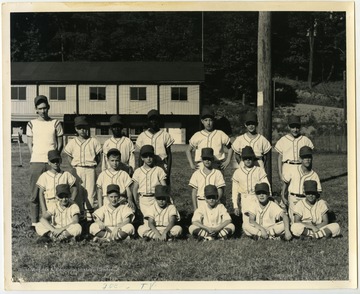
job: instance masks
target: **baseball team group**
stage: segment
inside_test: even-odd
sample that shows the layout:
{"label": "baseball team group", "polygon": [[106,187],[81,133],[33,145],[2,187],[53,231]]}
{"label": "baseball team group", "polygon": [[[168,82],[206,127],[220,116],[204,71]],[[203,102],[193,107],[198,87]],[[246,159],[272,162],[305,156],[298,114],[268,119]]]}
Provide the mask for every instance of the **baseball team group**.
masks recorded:
{"label": "baseball team group", "polygon": [[[49,117],[50,104],[46,96],[40,95],[34,99],[37,118],[28,122],[26,133],[31,156],[30,165],[30,205],[31,227],[39,236],[37,242],[76,242],[85,235],[95,242],[110,242],[131,239],[136,235],[147,240],[169,241],[187,236],[185,228],[179,225],[180,216],[170,190],[175,179],[171,178],[172,158],[171,146],[175,141],[168,132],[160,128],[160,113],[156,110],[150,110],[147,115],[148,128],[139,135],[135,144],[123,134],[124,123],[119,115],[110,116],[110,129],[113,135],[102,144],[95,138],[90,136],[90,128],[86,116],[75,116],[74,123],[77,135],[64,146],[62,123]],[[214,128],[215,115],[211,107],[204,107],[201,112],[201,122],[204,127],[190,138],[186,156],[193,172],[189,181],[193,210],[191,224],[187,230],[190,235],[200,240],[226,240],[232,236],[236,228],[243,231],[243,235],[256,239],[328,238],[340,235],[340,224],[330,221],[328,203],[320,197],[322,189],[318,174],[312,168],[314,146],[310,139],[300,133],[302,119],[298,116],[288,116],[289,133],[280,138],[274,147],[278,154],[278,172],[282,182],[281,201],[274,200],[265,169],[267,163],[266,159],[272,147],[269,141],[257,131],[258,120],[256,113],[247,113],[244,117],[246,132],[231,143],[228,134]],[[233,154],[238,164],[232,176],[232,203],[235,215],[241,216],[242,223],[234,223],[225,205],[225,188],[224,171],[231,163]],[[61,170],[62,159],[61,152],[68,158],[72,168],[71,172]],[[139,156],[137,164],[133,153],[139,149]],[[97,177],[96,168],[101,164],[101,172]]]}

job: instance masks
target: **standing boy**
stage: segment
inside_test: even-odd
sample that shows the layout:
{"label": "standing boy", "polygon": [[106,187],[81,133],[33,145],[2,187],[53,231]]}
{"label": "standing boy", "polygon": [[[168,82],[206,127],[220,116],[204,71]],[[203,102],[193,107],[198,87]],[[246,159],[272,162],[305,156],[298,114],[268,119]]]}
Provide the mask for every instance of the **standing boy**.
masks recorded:
{"label": "standing boy", "polygon": [[108,151],[113,148],[118,149],[121,154],[121,162],[125,167],[121,169],[126,170],[125,168],[129,169],[129,175],[132,176],[135,166],[134,145],[131,140],[127,137],[123,135],[122,131],[123,127],[123,123],[119,115],[114,115],[110,117],[110,128],[112,132],[113,136],[104,142],[103,147],[102,171],[106,170],[109,166],[107,158]]}
{"label": "standing boy", "polygon": [[50,118],[48,114],[50,107],[46,96],[40,95],[35,98],[34,102],[37,115],[37,118],[28,122],[26,131],[28,148],[29,148],[31,156],[30,163],[30,191],[31,195],[30,200],[30,208],[31,226],[34,230],[34,226],[39,220],[39,210],[40,206],[39,197],[39,190],[36,184],[40,175],[44,172],[49,169],[47,164],[48,160],[47,155],[48,151],[53,150],[57,150],[61,153],[63,146],[63,129],[60,121]]}
{"label": "standing boy", "polygon": [[[142,132],[138,137],[136,141],[136,146],[140,149],[145,145],[152,145],[154,148],[154,164],[164,169],[167,175],[167,184],[170,185],[170,179],[172,163],[172,157],[171,146],[174,142],[174,140],[169,133],[165,131],[160,129],[160,115],[158,110],[153,109],[148,112],[147,116],[149,127],[146,131]],[[138,167],[141,167],[143,163],[141,157],[139,157]]]}
{"label": "standing boy", "polygon": [[190,180],[189,184],[192,188],[192,199],[193,207],[194,211],[201,206],[206,206],[204,190],[206,185],[214,185],[217,187],[219,199],[221,199],[223,195],[223,189],[225,186],[225,181],[222,173],[218,169],[214,169],[212,165],[214,160],[214,152],[212,148],[204,147],[201,151],[201,158],[203,163],[202,167],[194,172]]}
{"label": "standing boy", "polygon": [[212,185],[207,185],[204,190],[205,190],[206,205],[200,207],[196,209],[192,218],[192,224],[189,228],[189,233],[201,239],[206,240],[212,240],[217,239],[224,240],[233,234],[235,230],[235,226],[231,223],[231,218],[224,205],[219,203],[218,190],[216,186]]}
{"label": "standing boy", "polygon": [[232,144],[232,148],[235,153],[235,157],[238,164],[241,162],[241,152],[244,147],[248,146],[252,147],[255,154],[255,165],[259,166],[263,168],[265,167],[266,159],[267,155],[271,150],[271,145],[269,141],[263,136],[257,133],[256,128],[258,124],[258,119],[256,113],[249,112],[245,114],[245,126],[247,131],[244,135],[238,136]]}
{"label": "standing boy", "polygon": [[120,193],[120,189],[118,185],[114,184],[107,185],[107,190],[108,203],[96,210],[93,215],[95,222],[90,227],[90,232],[94,237],[93,241],[101,240],[110,241],[114,240],[117,241],[124,240],[129,236],[133,236],[135,231],[132,221],[134,220],[134,214],[131,208],[127,204],[126,195]]}
{"label": "standing boy", "polygon": [[48,152],[48,164],[51,169],[43,173],[39,178],[37,182],[37,186],[39,187],[40,202],[41,206],[41,210],[43,213],[51,209],[49,208],[55,205],[59,202],[56,198],[56,187],[60,184],[68,184],[70,188],[71,196],[71,200],[74,201],[77,195],[77,189],[75,185],[76,180],[74,176],[69,173],[69,172],[61,170],[61,166],[62,160],[61,156],[57,150],[52,150]]}
{"label": "standing boy", "polygon": [[79,222],[79,216],[80,212],[79,208],[76,204],[71,201],[71,195],[70,188],[68,184],[60,184],[56,186],[56,194],[57,204],[50,207],[43,215],[39,223],[36,224],[36,231],[41,237],[37,242],[58,241],[62,241],[77,237],[81,234],[82,228]]}
{"label": "standing boy", "polygon": [[155,201],[154,195],[155,191],[155,186],[160,185],[166,186],[166,175],[163,169],[159,167],[154,165],[154,147],[151,145],[143,145],[140,150],[140,155],[143,162],[143,165],[135,170],[133,177],[133,195],[136,199],[136,201],[139,205],[141,211],[144,216],[148,214],[147,210],[154,205]]}
{"label": "standing boy", "polygon": [[172,240],[181,236],[182,230],[181,226],[175,224],[180,221],[180,217],[179,213],[174,205],[170,201],[169,187],[160,185],[155,186],[155,199],[156,201],[153,206],[149,208],[146,215],[143,217],[148,220],[147,224],[141,225],[138,229],[138,233],[140,237],[150,239],[158,240],[163,241]]}
{"label": "standing boy", "polygon": [[286,212],[277,204],[273,201],[269,201],[270,193],[269,185],[266,183],[259,183],[255,185],[255,192],[258,201],[253,202],[246,210],[245,212],[249,217],[249,223],[244,223],[243,230],[247,236],[256,238],[260,237],[264,239],[276,239],[277,237],[284,236],[285,240],[290,240],[292,237],[289,224],[289,219]]}
{"label": "standing boy", "polygon": [[94,202],[95,188],[95,181],[96,175],[95,168],[100,163],[101,157],[101,144],[97,139],[90,137],[90,131],[88,122],[85,116],[79,116],[74,119],[75,129],[78,135],[66,145],[64,151],[69,157],[71,164],[75,169],[75,177],[77,178],[78,192],[77,202],[82,213],[85,208],[86,219],[91,222]]}
{"label": "standing boy", "polygon": [[96,184],[97,188],[98,207],[102,207],[104,205],[108,204],[108,198],[106,192],[106,188],[111,184],[117,184],[119,187],[121,196],[125,195],[128,200],[129,198],[129,205],[135,212],[135,205],[133,201],[132,192],[130,188],[132,181],[128,173],[120,169],[121,159],[121,155],[118,149],[113,148],[107,151],[107,156],[108,168],[99,174]]}
{"label": "standing boy", "polygon": [[317,186],[319,194],[322,190],[319,177],[317,173],[312,170],[313,152],[311,148],[307,146],[300,147],[299,156],[301,161],[301,165],[297,165],[295,169],[291,169],[288,173],[283,174],[283,180],[282,195],[281,193],[283,203],[287,206],[291,222],[295,221],[294,220],[294,208],[297,202],[304,198],[305,198],[303,191],[304,183],[307,180],[315,180],[318,184]]}
{"label": "standing boy", "polygon": [[308,180],[304,182],[304,187],[305,199],[300,200],[295,206],[294,211],[294,222],[291,227],[291,230],[295,237],[305,236],[318,239],[325,237],[335,237],[340,235],[340,227],[338,223],[329,223],[328,214],[328,205],[326,201],[319,199],[320,195],[318,191],[317,182],[313,180]]}

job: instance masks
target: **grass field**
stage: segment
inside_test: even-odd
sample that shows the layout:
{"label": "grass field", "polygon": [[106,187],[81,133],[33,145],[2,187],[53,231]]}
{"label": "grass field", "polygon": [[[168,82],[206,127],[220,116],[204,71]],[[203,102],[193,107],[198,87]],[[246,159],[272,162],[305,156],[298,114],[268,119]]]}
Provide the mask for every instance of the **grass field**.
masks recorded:
{"label": "grass field", "polygon": [[[93,243],[85,240],[74,244],[54,244],[42,245],[36,244],[37,235],[28,229],[30,222],[28,210],[29,182],[27,173],[29,169],[29,153],[24,144],[22,147],[23,167],[19,167],[19,155],[17,145],[12,145],[12,275],[14,282],[71,281],[217,281],[329,280],[349,280],[349,273],[347,166],[346,154],[316,154],[314,158],[314,168],[318,173],[322,181],[323,191],[323,198],[327,200],[335,214],[342,230],[342,237],[325,240],[294,240],[287,242],[268,240],[255,241],[242,235],[239,224],[240,220],[232,214],[237,230],[235,238],[227,241],[199,242],[191,238],[185,238],[176,242],[146,242],[140,239],[125,241],[121,243]],[[172,177],[173,198],[182,218],[181,223],[186,233],[190,224],[192,209],[190,188],[188,184],[191,174],[184,152],[175,152]],[[227,187],[226,191],[228,211],[232,213],[231,194],[231,177],[234,169],[228,169],[225,174]],[[276,193],[280,191],[280,183],[274,168],[273,175],[273,186]],[[69,170],[69,164],[63,164],[63,170]],[[274,155],[273,167],[276,161]]]}

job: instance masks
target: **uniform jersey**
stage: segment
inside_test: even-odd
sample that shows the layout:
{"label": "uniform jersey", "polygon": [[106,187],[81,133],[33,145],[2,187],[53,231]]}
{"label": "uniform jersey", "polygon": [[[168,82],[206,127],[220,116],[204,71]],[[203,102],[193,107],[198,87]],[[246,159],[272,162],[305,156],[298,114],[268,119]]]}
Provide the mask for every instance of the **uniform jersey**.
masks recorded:
{"label": "uniform jersey", "polygon": [[133,142],[127,137],[122,136],[124,137],[118,138],[112,137],[105,141],[103,145],[103,149],[104,157],[107,163],[107,154],[110,149],[114,148],[119,150],[121,154],[121,162],[131,165],[133,169],[135,168],[134,163],[135,162],[129,162],[129,161],[135,150]]}
{"label": "uniform jersey", "polygon": [[166,174],[163,169],[157,166],[148,169],[143,166],[138,168],[137,168],[134,173],[132,178],[134,182],[138,183],[139,186],[138,193],[149,195],[150,194],[154,194],[155,192],[155,186],[157,185],[161,185],[161,181],[166,179]]}
{"label": "uniform jersey", "polygon": [[64,151],[66,154],[72,157],[71,165],[74,167],[78,166],[83,167],[95,167],[97,164],[95,158],[102,150],[100,142],[96,139],[91,137],[82,142],[80,141],[78,137],[73,138],[75,139],[70,140],[68,144],[65,146]]}
{"label": "uniform jersey", "polygon": [[301,222],[311,222],[316,225],[320,224],[322,221],[323,216],[328,212],[328,206],[327,202],[321,199],[317,201],[316,201],[314,205],[310,205],[306,200],[307,199],[302,199],[295,205],[294,210],[294,214],[300,216],[301,220]]}
{"label": "uniform jersey", "polygon": [[94,218],[99,220],[104,223],[105,227],[106,226],[114,227],[123,222],[128,218],[130,218],[131,223],[134,219],[134,214],[131,208],[127,205],[120,205],[116,208],[110,205],[105,205],[97,209],[93,214]]}
{"label": "uniform jersey", "polygon": [[223,222],[227,220],[231,220],[231,218],[224,205],[220,203],[219,203],[213,208],[209,207],[209,205],[203,205],[196,209],[192,218],[192,222],[196,222],[195,221],[199,222],[208,227],[216,227],[223,223]]}
{"label": "uniform jersey", "polygon": [[80,214],[80,212],[79,208],[77,204],[70,204],[69,207],[63,208],[63,206],[62,208],[58,202],[56,205],[50,207],[47,211],[52,217],[52,225],[57,228],[60,228],[68,225],[72,222],[72,218],[76,215]]}
{"label": "uniform jersey", "polygon": [[101,188],[102,190],[103,196],[106,196],[107,186],[111,184],[115,184],[119,185],[121,194],[125,194],[126,192],[126,188],[130,186],[132,184],[132,180],[130,177],[126,172],[121,170],[112,172],[108,169],[100,173],[96,183],[97,187]]}
{"label": "uniform jersey", "polygon": [[303,195],[304,193],[303,187],[304,185],[304,181],[311,180],[313,180],[317,182],[318,192],[322,191],[320,180],[318,175],[315,171],[311,170],[309,173],[305,174],[303,170],[301,165],[299,165],[289,170],[289,173],[283,174],[283,179],[285,183],[289,183],[289,187],[288,189],[289,193],[295,194],[299,194]]}
{"label": "uniform jersey", "polygon": [[151,145],[154,147],[154,151],[155,155],[157,155],[163,160],[167,157],[166,148],[170,147],[174,142],[174,140],[169,133],[163,130],[160,130],[154,134],[152,133],[148,130],[146,130],[139,135],[136,141],[136,145],[140,150],[142,146],[147,145]]}
{"label": "uniform jersey", "polygon": [[197,189],[197,194],[198,198],[203,199],[204,199],[204,192],[205,186],[210,185],[214,185],[218,188],[224,187],[225,185],[225,181],[223,175],[220,171],[216,169],[212,169],[210,173],[206,175],[202,168],[200,169],[195,171],[191,177],[189,184],[192,188]]}
{"label": "uniform jersey", "polygon": [[241,155],[241,152],[244,147],[248,146],[252,147],[256,157],[259,158],[263,157],[263,156],[271,150],[271,145],[267,139],[263,136],[259,134],[256,135],[256,137],[252,138],[246,133],[244,135],[238,136],[232,144],[232,148],[234,152],[240,155]]}
{"label": "uniform jersey", "polygon": [[314,146],[310,139],[308,137],[300,135],[299,137],[295,138],[292,135],[288,134],[279,139],[275,146],[275,150],[280,154],[282,155],[282,161],[284,162],[288,161],[300,163],[299,155],[299,151],[301,147],[306,146],[310,147],[313,150]]}
{"label": "uniform jersey", "polygon": [[32,137],[32,144],[33,142],[31,158],[30,162],[48,162],[48,151],[57,149],[57,138],[63,136],[63,129],[61,124],[59,120],[54,119],[50,119],[46,121],[35,119],[28,122],[27,127],[26,134],[28,137]]}
{"label": "uniform jersey", "polygon": [[234,208],[238,208],[237,200],[238,198],[238,194],[246,194],[255,195],[255,186],[257,183],[264,182],[268,184],[271,190],[270,184],[267,178],[267,174],[263,168],[256,166],[251,167],[253,168],[248,168],[241,164],[238,169],[236,169],[233,175],[232,180],[233,183],[232,188],[232,194],[233,204]]}
{"label": "uniform jersey", "polygon": [[38,187],[43,189],[44,191],[44,197],[49,200],[55,198],[56,194],[56,186],[60,184],[68,184],[71,188],[75,183],[76,179],[73,175],[66,171],[62,171],[58,173],[54,173],[51,171],[47,171],[40,175],[40,176],[36,184]]}
{"label": "uniform jersey", "polygon": [[147,211],[146,215],[144,215],[144,218],[150,218],[154,219],[156,227],[164,227],[168,226],[171,217],[174,216],[176,217],[176,221],[180,221],[180,215],[176,208],[173,204],[169,204],[166,208],[162,208],[155,202],[153,206],[150,207]]}
{"label": "uniform jersey", "polygon": [[251,214],[255,216],[255,221],[261,226],[265,228],[267,228],[273,225],[278,221],[279,221],[282,216],[284,212],[282,208],[279,205],[272,201],[269,201],[267,205],[264,207],[262,207],[259,201],[255,201],[246,209],[245,213]]}
{"label": "uniform jersey", "polygon": [[206,130],[202,130],[197,132],[190,138],[189,143],[191,147],[195,149],[195,162],[201,161],[201,152],[202,148],[208,147],[214,149],[214,160],[219,161],[225,159],[225,155],[223,147],[228,145],[230,143],[230,139],[223,131],[219,130],[214,130],[211,132],[207,132]]}

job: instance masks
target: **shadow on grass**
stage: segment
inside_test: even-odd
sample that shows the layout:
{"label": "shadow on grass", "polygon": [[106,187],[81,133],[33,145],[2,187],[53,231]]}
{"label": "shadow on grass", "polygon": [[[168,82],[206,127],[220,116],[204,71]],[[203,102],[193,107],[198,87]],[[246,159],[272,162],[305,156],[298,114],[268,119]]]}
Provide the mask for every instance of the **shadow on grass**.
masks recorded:
{"label": "shadow on grass", "polygon": [[346,176],[349,174],[346,172],[341,174],[340,175],[328,177],[329,178],[321,179],[320,182],[322,183],[326,182],[342,177]]}

